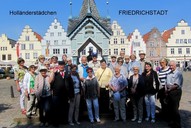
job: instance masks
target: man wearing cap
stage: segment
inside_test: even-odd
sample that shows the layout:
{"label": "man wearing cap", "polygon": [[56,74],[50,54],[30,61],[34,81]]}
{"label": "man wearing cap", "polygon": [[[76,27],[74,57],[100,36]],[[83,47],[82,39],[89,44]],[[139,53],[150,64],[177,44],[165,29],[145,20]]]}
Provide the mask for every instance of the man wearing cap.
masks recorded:
{"label": "man wearing cap", "polygon": [[139,53],[140,60],[139,61],[141,65],[142,72],[144,72],[145,66],[145,55],[144,51],[141,50]]}
{"label": "man wearing cap", "polygon": [[117,55],[113,54],[112,56],[111,54],[111,61],[112,62],[108,63],[108,66],[111,70],[113,74],[115,74],[115,70],[114,70],[117,65],[117,60],[116,62]]}
{"label": "man wearing cap", "polygon": [[51,75],[51,87],[53,94],[53,98],[52,96],[53,102],[53,124],[55,125],[59,125],[59,123],[66,122],[67,122],[68,113],[68,98],[71,97],[75,97],[72,95],[67,95],[72,93],[67,93],[71,90],[73,90],[73,86],[68,86],[71,85],[72,85],[72,78],[66,75],[65,74],[65,69],[64,71],[65,63],[64,61],[60,61],[58,66],[58,70],[55,69]]}
{"label": "man wearing cap", "polygon": [[89,67],[93,68],[94,73],[96,73],[97,69],[100,68],[100,63],[97,59],[97,53],[93,53],[92,56],[92,62],[91,60],[88,64]]}

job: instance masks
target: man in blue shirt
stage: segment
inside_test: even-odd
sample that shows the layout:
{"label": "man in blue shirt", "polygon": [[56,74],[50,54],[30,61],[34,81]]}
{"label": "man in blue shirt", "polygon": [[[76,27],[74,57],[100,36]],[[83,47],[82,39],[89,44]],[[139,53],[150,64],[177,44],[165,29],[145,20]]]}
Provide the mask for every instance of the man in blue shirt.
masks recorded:
{"label": "man in blue shirt", "polygon": [[178,110],[181,97],[182,93],[183,78],[182,74],[178,69],[176,66],[176,62],[175,61],[171,61],[169,64],[169,66],[171,70],[171,72],[167,75],[166,92],[168,94],[167,99],[168,102],[167,103],[169,115],[170,123],[169,121],[169,126],[172,128],[181,128],[181,121],[180,117],[179,110]]}

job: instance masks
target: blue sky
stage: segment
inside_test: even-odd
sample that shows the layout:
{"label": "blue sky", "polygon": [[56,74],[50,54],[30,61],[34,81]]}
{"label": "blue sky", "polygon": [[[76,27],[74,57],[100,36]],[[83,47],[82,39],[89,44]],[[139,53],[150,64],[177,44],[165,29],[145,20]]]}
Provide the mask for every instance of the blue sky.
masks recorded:
{"label": "blue sky", "polygon": [[[137,28],[141,33],[142,35],[146,33],[152,29],[150,28],[157,27],[161,31],[175,27],[180,20],[183,19],[190,25],[191,23],[191,13],[190,15],[191,10],[190,6],[191,4],[191,0],[109,0],[109,14],[112,21],[117,19],[117,21],[123,29],[126,34],[127,35],[132,32]],[[56,17],[60,21],[65,30],[67,29],[68,18],[70,14],[70,8],[69,4],[70,0],[1,0],[0,15],[1,16],[0,23],[0,35],[4,33],[10,38],[17,40],[21,34],[22,31],[25,25],[29,25],[31,28],[42,36],[44,36],[47,30],[51,23]],[[168,14],[164,16],[154,15],[156,16],[126,15],[119,15],[119,10],[168,10]],[[56,11],[58,15],[54,15],[42,16],[43,15],[35,16],[30,16],[8,15],[11,10],[15,11],[19,10],[24,11]],[[95,0],[98,9],[101,16],[106,17],[107,13],[106,0]],[[73,4],[73,16],[78,16],[82,5],[83,0],[72,0]]]}

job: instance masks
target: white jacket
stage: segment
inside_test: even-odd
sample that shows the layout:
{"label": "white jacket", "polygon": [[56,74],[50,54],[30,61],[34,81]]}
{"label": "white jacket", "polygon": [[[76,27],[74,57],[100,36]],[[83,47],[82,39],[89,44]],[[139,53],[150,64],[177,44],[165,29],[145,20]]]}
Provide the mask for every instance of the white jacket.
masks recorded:
{"label": "white jacket", "polygon": [[32,77],[30,73],[28,72],[27,72],[24,77],[23,82],[23,86],[25,90],[27,89],[29,95],[30,93],[30,78]]}

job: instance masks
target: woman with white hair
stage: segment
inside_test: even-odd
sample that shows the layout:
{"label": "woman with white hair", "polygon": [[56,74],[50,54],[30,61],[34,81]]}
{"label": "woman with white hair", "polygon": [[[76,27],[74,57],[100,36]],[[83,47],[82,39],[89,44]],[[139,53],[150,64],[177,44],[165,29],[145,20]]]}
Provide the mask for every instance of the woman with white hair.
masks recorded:
{"label": "woman with white hair", "polygon": [[133,114],[134,116],[132,120],[131,121],[135,122],[138,118],[138,123],[142,123],[143,113],[143,106],[144,90],[145,84],[142,75],[139,74],[139,67],[135,66],[134,68],[133,66],[133,70],[134,74],[130,76],[129,83],[130,100],[131,100],[133,107]]}
{"label": "woman with white hair", "polygon": [[119,113],[120,111],[121,119],[124,121],[122,122],[126,122],[126,109],[125,105],[126,99],[126,89],[128,85],[128,83],[126,77],[122,74],[120,73],[121,69],[118,65],[116,68],[115,66],[115,73],[112,78],[109,84],[109,86],[113,92],[113,101],[115,117],[114,121],[118,121],[119,119]]}

